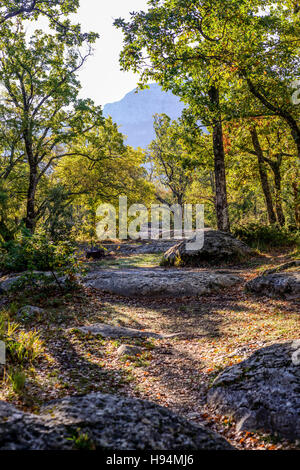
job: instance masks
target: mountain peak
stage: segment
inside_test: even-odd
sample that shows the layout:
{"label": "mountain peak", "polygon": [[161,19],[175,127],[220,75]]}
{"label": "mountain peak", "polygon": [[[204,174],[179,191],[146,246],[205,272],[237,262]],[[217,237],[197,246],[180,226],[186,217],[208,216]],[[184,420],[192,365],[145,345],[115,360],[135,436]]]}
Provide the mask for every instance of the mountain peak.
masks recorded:
{"label": "mountain peak", "polygon": [[180,116],[184,106],[177,97],[170,92],[164,92],[158,84],[154,83],[149,85],[149,89],[141,90],[135,89],[125,95],[124,98],[117,102],[107,104],[104,108],[104,117],[111,116],[113,120],[120,127],[120,131],[129,138],[125,142],[133,147],[146,148],[155,137],[153,125],[153,116],[158,113],[159,114],[165,113],[173,119],[177,119]]}

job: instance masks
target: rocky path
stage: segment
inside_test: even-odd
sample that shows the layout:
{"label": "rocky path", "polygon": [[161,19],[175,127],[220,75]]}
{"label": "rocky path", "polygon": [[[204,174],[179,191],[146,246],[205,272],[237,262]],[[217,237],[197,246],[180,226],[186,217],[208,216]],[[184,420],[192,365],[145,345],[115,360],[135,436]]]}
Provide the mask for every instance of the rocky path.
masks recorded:
{"label": "rocky path", "polygon": [[[157,279],[155,273],[162,273],[161,268],[153,266],[153,258],[148,266],[141,267],[141,260],[134,255],[112,257],[113,265],[90,263],[88,280],[98,279],[99,287],[87,283],[83,289],[73,295],[65,296],[57,291],[51,291],[45,296],[33,291],[22,295],[22,302],[18,293],[9,293],[3,300],[3,307],[13,305],[10,315],[12,320],[17,319],[26,331],[37,329],[45,344],[45,355],[33,371],[29,371],[24,392],[18,395],[13,394],[8,385],[0,390],[0,399],[14,403],[19,409],[39,413],[50,400],[59,400],[68,396],[86,395],[92,393],[105,393],[147,400],[164,407],[198,425],[204,425],[222,435],[235,447],[242,449],[266,449],[297,448],[297,444],[287,441],[285,437],[275,439],[266,431],[253,432],[238,427],[238,418],[230,417],[223,411],[215,408],[207,398],[214,382],[219,374],[248,360],[254,352],[277,343],[299,339],[299,314],[300,308],[298,299],[270,298],[264,294],[257,296],[244,289],[246,283],[259,276],[266,267],[272,268],[284,260],[284,256],[253,259],[251,263],[232,266],[227,265],[210,268],[184,269],[180,272],[191,279],[207,279],[213,276],[240,280],[199,295],[186,295],[187,291],[177,291],[177,295],[142,295],[138,292],[130,296],[103,289],[103,280],[109,271],[108,278],[123,279],[124,285],[129,284],[130,276],[138,282],[143,278]],[[173,280],[179,281],[181,275],[177,268],[162,271],[174,275]],[[25,310],[31,314],[19,313],[18,306],[23,307],[25,303],[39,308]],[[128,334],[128,329],[142,334]],[[103,323],[107,334],[102,334]],[[128,268],[128,259],[133,267]],[[121,264],[126,261],[126,268]]]}
{"label": "rocky path", "polygon": [[89,272],[83,281],[85,286],[123,296],[135,297],[166,297],[199,296],[219,292],[223,289],[234,286],[242,282],[242,277],[228,272],[200,271],[184,271],[176,269],[169,270],[160,268],[152,269],[127,269],[111,270],[105,269]]}

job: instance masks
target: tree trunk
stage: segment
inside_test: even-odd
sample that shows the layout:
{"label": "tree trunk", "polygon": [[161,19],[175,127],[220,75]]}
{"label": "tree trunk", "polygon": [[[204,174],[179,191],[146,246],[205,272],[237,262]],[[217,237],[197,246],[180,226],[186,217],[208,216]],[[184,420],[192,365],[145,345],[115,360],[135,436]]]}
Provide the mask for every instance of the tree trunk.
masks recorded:
{"label": "tree trunk", "polygon": [[267,109],[271,110],[274,114],[283,118],[290,127],[291,135],[293,139],[297,149],[297,155],[300,162],[300,128],[295,118],[286,110],[284,110],[280,107],[275,105],[266,98],[259,90],[255,85],[251,79],[247,75],[247,71],[246,73],[243,69],[242,73],[245,78],[249,88],[249,91],[265,105]]}
{"label": "tree trunk", "polygon": [[278,165],[274,165],[274,171],[275,187],[276,191],[275,198],[275,204],[278,222],[279,222],[280,226],[284,226],[285,224],[285,218],[282,207],[281,188],[281,178],[280,169]]}
{"label": "tree trunk", "polygon": [[295,223],[298,230],[300,227],[300,189],[299,185],[297,181],[294,181],[292,184],[293,191],[294,197],[294,205]]}
{"label": "tree trunk", "polygon": [[255,152],[257,156],[261,184],[266,204],[268,216],[268,220],[270,224],[276,224],[276,216],[274,211],[272,197],[269,185],[268,177],[265,165],[263,153],[259,140],[256,128],[255,127],[250,131],[251,133],[252,141]]}
{"label": "tree trunk", "polygon": [[35,202],[36,192],[38,181],[38,165],[34,157],[33,153],[31,140],[28,136],[29,132],[27,131],[24,135],[24,139],[26,152],[28,161],[30,174],[29,177],[29,183],[27,195],[27,203],[25,223],[27,229],[32,233],[34,233],[36,226],[36,217]]}
{"label": "tree trunk", "polygon": [[35,201],[37,182],[37,177],[36,173],[30,171],[30,177],[29,186],[27,194],[27,206],[25,224],[27,229],[32,233],[34,233],[36,225]]}
{"label": "tree trunk", "polygon": [[216,210],[218,230],[230,232],[230,225],[228,209],[225,164],[225,156],[223,140],[223,131],[220,110],[219,91],[214,85],[209,90],[208,94],[209,96],[214,116],[212,124],[213,130],[213,148],[214,152],[215,174],[216,196]]}
{"label": "tree trunk", "polygon": [[281,175],[280,168],[282,160],[282,156],[281,154],[277,154],[277,160],[275,161],[269,158],[264,157],[265,163],[266,161],[269,165],[274,175],[275,189],[275,205],[277,217],[278,222],[280,226],[284,226],[285,224],[285,218],[282,206],[281,187]]}

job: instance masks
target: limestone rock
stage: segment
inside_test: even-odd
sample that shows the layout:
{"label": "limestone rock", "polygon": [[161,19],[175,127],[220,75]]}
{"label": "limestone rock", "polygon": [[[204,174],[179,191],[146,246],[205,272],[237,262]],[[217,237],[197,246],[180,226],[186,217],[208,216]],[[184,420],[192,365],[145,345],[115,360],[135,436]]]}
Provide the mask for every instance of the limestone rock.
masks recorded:
{"label": "limestone rock", "polygon": [[246,290],[254,293],[260,295],[265,295],[271,297],[280,297],[290,299],[300,299],[300,267],[295,270],[287,271],[282,271],[279,266],[278,272],[277,270],[268,271],[262,275],[257,277],[246,284]]}
{"label": "limestone rock", "polygon": [[291,440],[300,439],[300,341],[279,343],[258,350],[243,362],[228,368],[216,378],[208,394],[208,403],[220,413],[233,417],[238,423],[238,429],[248,431],[255,431],[259,430],[282,436]]}
{"label": "limestone rock", "polygon": [[118,348],[117,353],[120,356],[137,356],[138,354],[142,354],[144,350],[140,347],[131,345],[124,345],[126,344],[122,345]]}
{"label": "limestone rock", "polygon": [[53,402],[42,408],[39,416],[22,412],[6,402],[0,402],[0,450],[70,450],[77,449],[75,439],[80,440],[80,436],[85,436],[84,442],[87,447],[98,450],[189,450],[228,450],[232,449],[231,445],[224,439],[208,429],[194,424],[164,408],[146,401],[98,393],[94,393],[81,397],[69,397]]}
{"label": "limestone rock", "polygon": [[23,275],[20,274],[12,276],[7,276],[1,279],[1,285],[0,283],[1,290],[2,292],[6,292],[13,288],[15,284],[19,281],[22,276]]}
{"label": "limestone rock", "polygon": [[38,307],[27,305],[18,310],[17,315],[16,315],[18,320],[21,321],[27,321],[35,318],[39,315],[43,314],[45,311],[45,310]]}
{"label": "limestone rock", "polygon": [[138,338],[144,337],[146,338],[150,337],[160,339],[161,339],[174,337],[182,333],[165,335],[156,333],[149,331],[140,330],[129,328],[117,326],[110,325],[102,323],[98,323],[96,324],[82,327],[78,328],[82,333],[96,335],[100,335],[104,337],[113,338],[129,337]]}
{"label": "limestone rock", "polygon": [[204,244],[198,248],[195,243],[195,237],[192,239],[183,241],[170,248],[164,255],[163,264],[173,266],[177,264],[181,265],[200,266],[204,262],[212,264],[223,262],[238,262],[250,256],[252,251],[245,243],[235,238],[231,234],[206,228],[202,233],[204,237]]}
{"label": "limestone rock", "polygon": [[85,286],[123,296],[155,296],[168,297],[199,296],[214,293],[242,282],[241,277],[228,273],[215,273],[207,271],[195,272],[187,271],[162,269],[158,268],[156,269],[136,269],[108,270],[100,270],[95,272],[89,273],[83,281]]}
{"label": "limestone rock", "polygon": [[[13,289],[17,287],[19,282],[20,282],[28,276],[32,274],[36,277],[35,281],[36,285],[40,285],[44,282],[42,280],[45,279],[51,281],[53,280],[53,283],[56,283],[52,273],[50,272],[35,271],[31,272],[23,271],[25,272],[12,275],[5,276],[0,279],[0,288],[2,292],[8,292]],[[61,284],[64,284],[66,280],[66,276],[60,276],[62,277],[56,276]],[[41,280],[39,280],[39,276],[40,278]]]}

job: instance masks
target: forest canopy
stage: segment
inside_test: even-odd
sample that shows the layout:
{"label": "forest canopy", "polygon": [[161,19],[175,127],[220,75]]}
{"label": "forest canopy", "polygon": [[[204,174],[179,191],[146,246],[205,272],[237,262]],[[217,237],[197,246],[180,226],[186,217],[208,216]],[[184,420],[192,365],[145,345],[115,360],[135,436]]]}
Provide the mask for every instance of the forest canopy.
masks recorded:
{"label": "forest canopy", "polygon": [[[204,203],[206,207],[206,225],[225,231],[237,231],[254,223],[298,231],[300,224],[299,164],[300,160],[299,47],[299,10],[297,2],[223,1],[150,0],[148,12],[133,12],[129,20],[115,19],[114,25],[123,32],[124,42],[120,60],[121,68],[139,73],[141,89],[153,81],[178,96],[185,105],[182,115],[176,122],[166,115],[153,115],[155,138],[146,149],[134,149],[126,144],[126,138],[111,118],[104,118],[102,108],[91,100],[80,98],[81,84],[77,75],[92,55],[97,33],[85,31],[71,20],[80,2],[35,0],[15,2],[5,1],[0,4],[0,75],[1,85],[0,120],[0,236],[2,244],[9,242],[23,233],[44,233],[52,239],[73,237],[87,239],[95,237],[96,213],[99,204],[108,202],[117,205],[119,196],[127,196],[130,203],[160,203],[165,204]],[[48,19],[49,29],[47,33],[37,28],[41,17]],[[36,28],[29,38],[25,24],[30,20]]]}
{"label": "forest canopy", "polygon": [[[299,74],[299,2],[287,1],[280,2],[242,1],[231,0],[225,3],[221,1],[169,0],[161,1],[151,0],[147,12],[133,12],[129,21],[117,19],[114,24],[124,32],[124,46],[121,56],[121,64],[125,70],[132,70],[140,74],[141,86],[145,86],[149,80],[155,80],[166,90],[170,90],[181,98],[187,106],[183,117],[190,126],[190,132],[184,132],[189,144],[198,140],[193,137],[199,121],[208,129],[208,136],[200,139],[208,142],[193,150],[203,162],[199,170],[207,181],[205,185],[194,184],[206,197],[213,197],[218,228],[225,231],[230,230],[230,219],[235,218],[234,209],[239,207],[240,214],[256,219],[259,212],[267,210],[269,222],[284,225],[283,204],[290,224],[299,227],[299,172],[300,148],[299,103],[296,99]],[[236,197],[234,193],[239,180],[240,194]],[[282,181],[285,177],[289,181],[282,188]],[[208,164],[207,157],[210,152],[213,156]],[[210,170],[214,171],[214,177],[210,179]]]}

